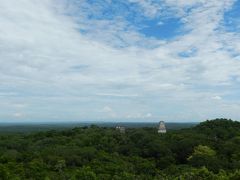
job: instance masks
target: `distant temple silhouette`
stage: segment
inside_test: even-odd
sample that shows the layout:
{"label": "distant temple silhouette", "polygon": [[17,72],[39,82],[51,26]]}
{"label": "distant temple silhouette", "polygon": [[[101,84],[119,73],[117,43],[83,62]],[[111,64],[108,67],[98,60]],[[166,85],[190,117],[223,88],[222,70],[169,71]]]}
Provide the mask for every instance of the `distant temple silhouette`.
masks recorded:
{"label": "distant temple silhouette", "polygon": [[120,133],[124,134],[125,132],[125,127],[121,126],[116,126],[116,131],[117,129]]}
{"label": "distant temple silhouette", "polygon": [[158,133],[166,133],[167,131],[166,132],[166,127],[164,121],[161,121],[159,122]]}

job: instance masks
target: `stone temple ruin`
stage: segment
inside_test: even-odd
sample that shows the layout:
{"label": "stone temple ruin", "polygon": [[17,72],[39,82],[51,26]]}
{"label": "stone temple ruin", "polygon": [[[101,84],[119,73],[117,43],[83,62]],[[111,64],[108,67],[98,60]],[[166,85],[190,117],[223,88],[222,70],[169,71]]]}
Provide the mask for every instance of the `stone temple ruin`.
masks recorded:
{"label": "stone temple ruin", "polygon": [[125,127],[121,126],[116,126],[116,131],[117,129],[120,133],[124,134],[125,132]]}
{"label": "stone temple ruin", "polygon": [[164,121],[160,121],[159,124],[158,129],[158,133],[166,133],[167,132],[166,127]]}

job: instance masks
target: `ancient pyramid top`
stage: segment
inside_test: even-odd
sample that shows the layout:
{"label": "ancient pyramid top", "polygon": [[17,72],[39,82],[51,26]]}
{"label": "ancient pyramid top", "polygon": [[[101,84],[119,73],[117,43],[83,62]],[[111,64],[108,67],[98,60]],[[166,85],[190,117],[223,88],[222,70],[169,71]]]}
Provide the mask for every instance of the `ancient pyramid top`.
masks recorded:
{"label": "ancient pyramid top", "polygon": [[166,133],[166,127],[164,121],[161,121],[159,122],[158,133]]}

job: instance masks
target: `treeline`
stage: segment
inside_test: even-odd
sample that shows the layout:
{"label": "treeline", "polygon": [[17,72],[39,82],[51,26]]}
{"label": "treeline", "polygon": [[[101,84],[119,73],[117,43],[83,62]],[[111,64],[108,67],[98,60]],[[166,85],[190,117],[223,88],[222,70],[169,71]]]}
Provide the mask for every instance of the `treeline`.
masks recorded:
{"label": "treeline", "polygon": [[17,133],[0,135],[0,179],[42,179],[46,180],[50,179],[57,180],[66,179],[75,180],[93,180],[97,179],[102,180],[116,180],[120,179],[129,180],[175,179],[184,180],[207,180],[224,179],[240,180],[240,123],[235,121],[224,119],[215,119],[217,120],[206,121],[192,128],[168,131],[166,134],[158,134],[156,129],[152,128],[139,128],[127,129],[124,134],[113,128],[102,128],[95,126],[76,128],[71,130],[40,132],[28,134],[21,134]]}

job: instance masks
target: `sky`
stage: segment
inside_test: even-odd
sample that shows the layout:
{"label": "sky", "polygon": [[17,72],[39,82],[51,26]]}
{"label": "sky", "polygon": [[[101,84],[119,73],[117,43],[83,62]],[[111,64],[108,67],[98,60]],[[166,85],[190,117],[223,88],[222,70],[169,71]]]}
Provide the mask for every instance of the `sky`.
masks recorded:
{"label": "sky", "polygon": [[78,121],[136,121],[147,122],[163,120],[169,122],[177,122],[200,121],[216,118],[229,118],[240,121],[240,0],[76,0],[0,0],[0,122],[24,122],[55,121],[59,122]]}

